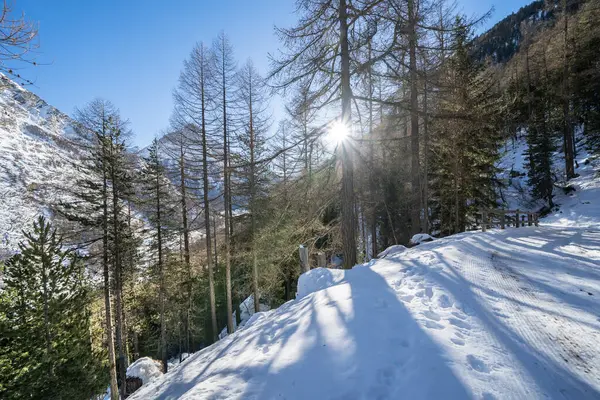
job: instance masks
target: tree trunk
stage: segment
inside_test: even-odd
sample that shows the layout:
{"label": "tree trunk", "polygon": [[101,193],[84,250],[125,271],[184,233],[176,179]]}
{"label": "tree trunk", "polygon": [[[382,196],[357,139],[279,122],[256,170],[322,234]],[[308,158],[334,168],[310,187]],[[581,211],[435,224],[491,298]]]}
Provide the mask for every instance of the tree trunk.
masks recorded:
{"label": "tree trunk", "polygon": [[118,191],[119,183],[116,174],[116,148],[115,138],[111,138],[112,156],[113,156],[112,163],[110,170],[112,185],[113,238],[114,242],[114,259],[115,299],[116,331],[116,339],[118,355],[118,370],[120,381],[120,394],[123,399],[125,395],[126,370],[123,339],[123,322],[122,317],[123,313],[122,300],[122,272],[121,245],[119,231],[118,216],[119,204]]}
{"label": "tree trunk", "polygon": [[423,104],[424,118],[423,122],[424,144],[424,166],[423,177],[424,180],[423,185],[423,219],[424,233],[429,233],[430,229],[429,212],[429,160],[430,156],[429,139],[429,127],[428,104],[428,100],[427,75],[425,75],[424,80]]}
{"label": "tree trunk", "polygon": [[162,241],[162,226],[161,213],[160,190],[160,175],[156,174],[156,203],[157,225],[158,264],[160,285],[159,292],[160,318],[160,340],[161,358],[163,366],[163,371],[165,374],[168,370],[166,340],[165,302],[165,291],[164,268]]}
{"label": "tree trunk", "polygon": [[[204,224],[205,222],[206,240],[207,261],[209,284],[209,297],[211,317],[211,329],[213,342],[216,342],[218,338],[218,332],[216,314],[216,304],[214,282],[214,272],[211,245],[212,247],[211,236],[210,209],[209,194],[208,163],[208,148],[206,128],[205,88],[204,53],[204,46],[201,50],[202,63],[200,72],[201,74],[200,80],[201,88],[201,109],[202,148],[203,164],[202,163],[203,182]],[[216,246],[216,225],[215,228],[215,252],[217,251]]]}
{"label": "tree trunk", "polygon": [[[373,118],[373,100],[374,92],[372,71],[372,67],[369,67],[368,73],[369,91],[369,193],[371,206],[369,219],[371,242],[371,257],[374,258],[377,256],[377,228],[376,224],[377,218],[377,209],[376,186],[374,171],[375,162],[374,157],[375,152],[374,147],[373,127],[374,123]],[[368,42],[368,58],[371,59],[372,55],[371,42]]]}
{"label": "tree trunk", "polygon": [[574,163],[573,134],[570,122],[569,99],[569,85],[568,81],[569,77],[568,50],[568,23],[567,0],[563,0],[564,26],[564,48],[563,71],[563,141],[566,169],[566,175],[567,179],[575,178]]}
{"label": "tree trunk", "polygon": [[[353,166],[351,153],[351,146],[342,142],[337,148],[341,148],[342,177],[341,204],[341,231],[343,246],[343,265],[345,269],[350,269],[357,263],[356,244],[356,223],[354,199],[354,189]],[[342,116],[341,121],[347,129],[351,130],[352,126],[351,109],[351,100],[352,96],[350,84],[350,59],[348,37],[348,21],[346,0],[339,0],[339,7],[340,40],[341,58],[341,86],[342,108]]]}
{"label": "tree trunk", "polygon": [[255,186],[256,182],[255,177],[255,136],[253,120],[252,78],[250,75],[248,80],[249,86],[249,119],[250,149],[250,209],[251,229],[252,251],[252,285],[253,289],[254,311],[259,312],[258,272],[256,250],[255,236],[256,224],[256,215],[257,210],[255,206],[255,202],[256,190]]}
{"label": "tree trunk", "polygon": [[408,0],[407,4],[409,37],[409,54],[410,98],[410,116],[411,154],[412,196],[413,194],[411,216],[412,233],[418,233],[421,229],[420,219],[421,207],[420,168],[419,130],[418,107],[418,82],[416,52],[417,44],[416,24],[417,24],[414,0]]}
{"label": "tree trunk", "polygon": [[[108,350],[108,355],[110,380],[111,400],[119,400],[119,391],[117,381],[115,354],[111,309],[110,290],[108,243],[108,198],[106,166],[104,164],[103,169],[103,256],[104,299],[105,303],[106,333]],[[102,142],[103,152],[102,162],[106,163],[105,144],[106,143]]]}
{"label": "tree trunk", "polygon": [[192,277],[192,273],[190,259],[189,228],[188,226],[186,185],[185,178],[185,162],[183,144],[183,133],[180,144],[180,157],[179,162],[180,184],[181,206],[182,219],[183,237],[183,256],[187,274],[187,302],[185,322],[185,335],[186,351],[191,353],[190,346],[191,317],[192,311],[192,300],[193,296]]}
{"label": "tree trunk", "polygon": [[223,161],[224,173],[224,194],[225,234],[225,252],[226,286],[227,327],[227,332],[230,334],[234,332],[232,313],[233,313],[232,306],[231,271],[230,247],[231,245],[231,227],[232,223],[231,218],[231,204],[230,206],[231,197],[230,184],[229,179],[230,175],[229,168],[229,141],[227,127],[227,111],[226,88],[226,82],[225,53],[223,50],[223,71],[222,90],[223,112],[223,139],[224,157]]}

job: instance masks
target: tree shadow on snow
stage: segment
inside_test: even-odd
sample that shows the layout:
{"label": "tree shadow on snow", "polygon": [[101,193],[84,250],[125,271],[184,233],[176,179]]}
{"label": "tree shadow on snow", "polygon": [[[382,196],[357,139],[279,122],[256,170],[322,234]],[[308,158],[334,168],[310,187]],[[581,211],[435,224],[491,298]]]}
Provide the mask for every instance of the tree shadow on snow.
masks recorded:
{"label": "tree shadow on snow", "polygon": [[444,398],[463,399],[472,397],[450,367],[448,360],[440,348],[417,323],[385,279],[368,267],[358,267],[348,273],[348,282],[308,295],[270,316],[268,325],[253,327],[239,334],[213,356],[254,348],[265,353],[264,361],[259,354],[254,359],[220,365],[218,359],[206,364],[193,379],[185,382],[171,382],[159,398],[175,398],[185,393],[203,398],[217,399],[221,398],[268,399],[275,398],[298,399],[439,399]]}

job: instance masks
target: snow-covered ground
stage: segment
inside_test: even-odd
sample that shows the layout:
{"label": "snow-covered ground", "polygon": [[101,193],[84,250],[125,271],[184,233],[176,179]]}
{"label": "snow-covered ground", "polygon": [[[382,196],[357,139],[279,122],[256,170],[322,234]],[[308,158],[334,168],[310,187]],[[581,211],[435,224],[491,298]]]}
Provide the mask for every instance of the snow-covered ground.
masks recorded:
{"label": "snow-covered ground", "polygon": [[588,399],[600,397],[600,261],[600,231],[581,228],[540,226],[456,235],[399,252],[349,271],[317,269],[302,278],[304,291],[299,299],[289,302],[248,327],[191,356],[174,371],[141,388],[131,399],[175,398],[314,399],[480,398],[489,399],[524,398],[555,398]]}

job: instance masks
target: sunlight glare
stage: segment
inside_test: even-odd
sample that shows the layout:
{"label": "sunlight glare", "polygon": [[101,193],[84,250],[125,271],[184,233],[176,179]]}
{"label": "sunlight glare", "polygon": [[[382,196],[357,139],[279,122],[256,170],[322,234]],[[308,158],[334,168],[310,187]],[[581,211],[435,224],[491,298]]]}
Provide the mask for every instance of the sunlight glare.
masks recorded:
{"label": "sunlight glare", "polygon": [[339,144],[345,140],[349,134],[347,126],[343,122],[335,120],[332,124],[329,130],[329,136],[331,141],[335,144]]}

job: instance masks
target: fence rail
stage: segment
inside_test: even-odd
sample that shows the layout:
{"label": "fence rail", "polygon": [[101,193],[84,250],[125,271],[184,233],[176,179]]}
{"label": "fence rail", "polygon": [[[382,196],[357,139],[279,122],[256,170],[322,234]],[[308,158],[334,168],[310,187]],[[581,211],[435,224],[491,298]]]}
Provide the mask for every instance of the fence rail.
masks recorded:
{"label": "fence rail", "polygon": [[[482,216],[481,226],[484,233],[488,228],[490,228],[495,224],[500,226],[501,229],[505,229],[508,226],[513,226],[516,228],[525,226],[526,222],[528,227],[533,225],[538,226],[539,224],[539,213],[529,211],[516,209],[517,210],[489,209],[478,211]],[[496,222],[494,221],[494,217],[496,217]]]}

